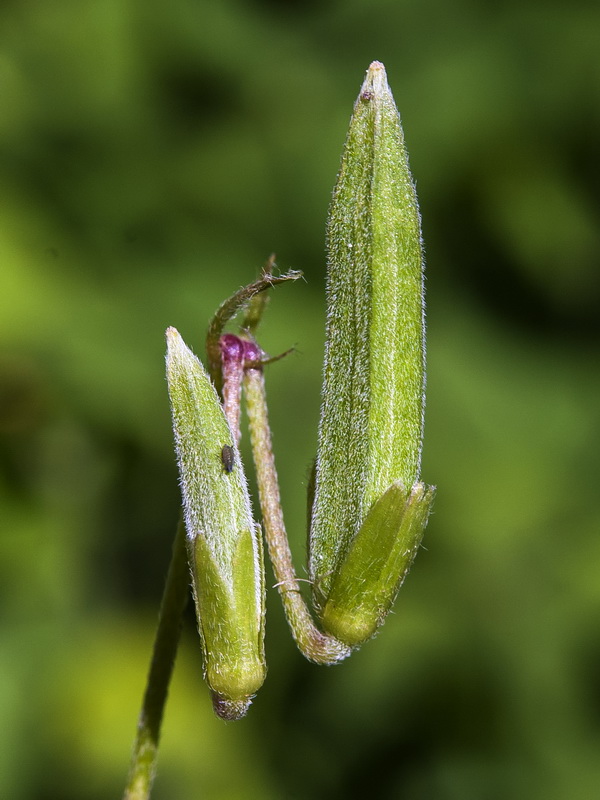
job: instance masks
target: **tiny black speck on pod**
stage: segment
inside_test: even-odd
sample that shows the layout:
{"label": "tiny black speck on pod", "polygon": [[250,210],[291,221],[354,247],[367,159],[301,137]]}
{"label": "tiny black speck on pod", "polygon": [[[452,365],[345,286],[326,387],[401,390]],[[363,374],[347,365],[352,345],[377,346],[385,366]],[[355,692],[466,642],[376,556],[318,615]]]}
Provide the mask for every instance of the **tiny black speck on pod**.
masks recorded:
{"label": "tiny black speck on pod", "polygon": [[230,473],[233,469],[235,458],[233,447],[229,445],[224,445],[221,452],[221,459],[226,472]]}

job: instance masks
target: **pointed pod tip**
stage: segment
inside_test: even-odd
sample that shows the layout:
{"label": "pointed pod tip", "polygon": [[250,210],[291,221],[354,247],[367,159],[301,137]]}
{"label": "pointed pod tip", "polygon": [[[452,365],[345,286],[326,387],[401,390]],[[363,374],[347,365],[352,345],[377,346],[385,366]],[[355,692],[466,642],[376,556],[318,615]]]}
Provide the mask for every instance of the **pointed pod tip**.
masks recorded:
{"label": "pointed pod tip", "polygon": [[176,368],[175,365],[179,365],[179,368],[185,367],[190,368],[192,364],[196,365],[197,359],[188,347],[175,327],[169,327],[166,331],[166,342],[167,346],[166,351],[167,366],[168,370]]}
{"label": "pointed pod tip", "polygon": [[389,89],[385,67],[380,61],[373,61],[367,70],[360,94],[360,99],[364,101],[368,101],[383,94],[389,93]]}
{"label": "pointed pod tip", "polygon": [[181,355],[187,348],[181,336],[175,327],[170,326],[166,329],[165,335],[167,347],[167,362],[173,358],[181,357]]}
{"label": "pointed pod tip", "polygon": [[170,326],[166,329],[165,336],[168,344],[173,344],[177,341],[181,339],[181,337],[179,333],[175,327]]}

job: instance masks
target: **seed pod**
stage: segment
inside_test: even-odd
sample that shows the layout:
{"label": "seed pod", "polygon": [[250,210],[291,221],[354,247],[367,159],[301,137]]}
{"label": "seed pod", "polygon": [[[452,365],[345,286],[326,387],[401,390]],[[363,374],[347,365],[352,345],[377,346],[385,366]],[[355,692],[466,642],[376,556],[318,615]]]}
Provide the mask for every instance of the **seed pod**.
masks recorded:
{"label": "seed pod", "polygon": [[[423,257],[418,206],[404,146],[401,122],[381,63],[372,62],[354,108],[328,219],[328,302],[324,380],[310,540],[310,576],[313,582],[313,600],[326,631],[353,646],[369,637],[386,616],[401,580],[411,563],[428,514],[413,512],[414,505],[430,505],[433,492],[416,490],[420,464],[424,402],[424,336]],[[377,576],[367,569],[370,554],[383,571]],[[398,561],[396,541],[399,534],[406,540],[401,550],[406,555]],[[343,626],[333,622],[343,617]]]}
{"label": "seed pod", "polygon": [[215,710],[222,718],[235,719],[244,715],[254,694],[263,683],[266,670],[264,652],[264,579],[262,545],[259,528],[253,521],[246,478],[242,468],[231,471],[226,468],[240,462],[239,454],[217,394],[200,362],[187,347],[175,329],[170,327],[167,332],[167,374],[182,492],[189,558],[198,625],[203,647],[205,677],[212,691]]}

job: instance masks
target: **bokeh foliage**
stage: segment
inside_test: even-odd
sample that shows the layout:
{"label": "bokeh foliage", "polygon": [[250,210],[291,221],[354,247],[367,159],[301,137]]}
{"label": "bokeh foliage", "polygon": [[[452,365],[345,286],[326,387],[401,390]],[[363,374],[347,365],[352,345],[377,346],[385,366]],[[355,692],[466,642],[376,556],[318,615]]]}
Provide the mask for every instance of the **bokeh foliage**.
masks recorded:
{"label": "bokeh foliage", "polygon": [[273,249],[282,269],[303,268],[307,283],[276,289],[261,341],[274,354],[296,343],[299,352],[270,367],[267,375],[284,505],[299,564],[304,560],[305,484],[316,441],[324,318],[324,222],[351,107],[369,61],[383,60],[400,110],[420,199],[428,258],[429,377],[423,479],[440,487],[424,546],[382,633],[347,662],[329,670],[304,663],[287,632],[274,590],[269,592],[267,681],[246,721],[226,725],[214,718],[201,676],[200,647],[189,614],[168,707],[155,797],[159,798],[337,798],[353,796],[361,785],[380,798],[588,798],[600,783],[600,684],[599,299],[600,6],[593,0],[509,2],[350,0],[346,2],[63,0],[6,0],[0,11],[0,571],[2,599],[0,668],[0,796],[15,800],[119,797],[125,774],[179,502],[163,367],[164,329],[172,323],[200,353],[207,319],[222,299],[251,278]]}

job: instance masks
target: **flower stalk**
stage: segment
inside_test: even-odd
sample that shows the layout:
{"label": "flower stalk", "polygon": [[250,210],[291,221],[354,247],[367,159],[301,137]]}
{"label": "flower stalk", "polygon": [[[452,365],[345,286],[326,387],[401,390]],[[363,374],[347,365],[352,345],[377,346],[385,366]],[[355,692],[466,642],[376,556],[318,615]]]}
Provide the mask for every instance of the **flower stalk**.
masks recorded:
{"label": "flower stalk", "polygon": [[173,545],[172,555],[162,599],[152,658],[131,758],[130,768],[123,800],[145,800],[149,798],[155,775],[161,724],[180,635],[183,613],[189,599],[189,573],[185,543],[185,524],[180,520]]}
{"label": "flower stalk", "polygon": [[301,592],[294,568],[283,516],[269,423],[263,370],[260,361],[264,355],[254,342],[245,341],[245,361],[255,365],[245,368],[243,382],[250,433],[266,541],[278,588],[292,633],[298,647],[306,658],[318,664],[335,664],[350,655],[351,649],[334,637],[323,633],[315,624]]}

